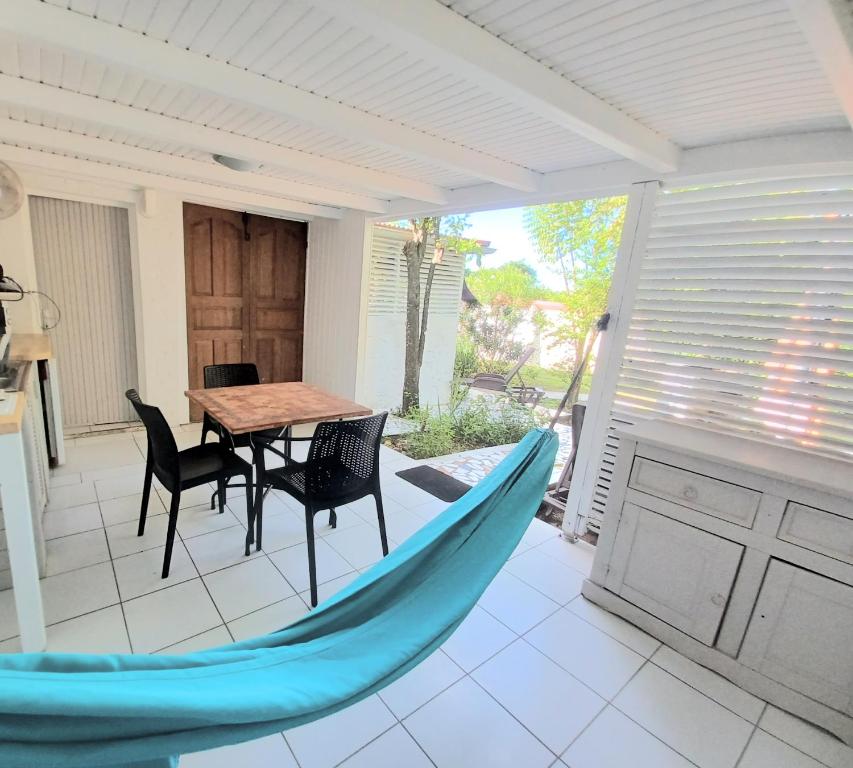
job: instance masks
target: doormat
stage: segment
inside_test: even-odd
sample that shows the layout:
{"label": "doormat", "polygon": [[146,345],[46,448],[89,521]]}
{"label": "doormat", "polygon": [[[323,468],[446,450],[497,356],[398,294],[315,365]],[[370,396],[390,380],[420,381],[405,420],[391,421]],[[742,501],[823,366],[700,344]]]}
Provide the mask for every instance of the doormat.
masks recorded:
{"label": "doormat", "polygon": [[445,473],[426,465],[398,471],[396,475],[445,502],[452,502],[457,500],[467,492],[471,486]]}

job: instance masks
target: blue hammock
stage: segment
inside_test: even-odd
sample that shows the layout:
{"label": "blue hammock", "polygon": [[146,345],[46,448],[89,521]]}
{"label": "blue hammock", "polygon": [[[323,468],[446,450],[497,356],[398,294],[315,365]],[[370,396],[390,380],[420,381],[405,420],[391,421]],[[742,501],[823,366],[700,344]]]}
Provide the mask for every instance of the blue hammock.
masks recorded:
{"label": "blue hammock", "polygon": [[558,441],[553,431],[533,430],[487,478],[349,586],[292,625],[268,635],[206,651],[178,656],[47,654],[20,654],[0,657],[0,765],[4,768],[165,768],[176,766],[180,754],[251,740],[316,720],[356,703],[399,678],[438,648],[464,619],[519,542],[541,501],[552,470]]}

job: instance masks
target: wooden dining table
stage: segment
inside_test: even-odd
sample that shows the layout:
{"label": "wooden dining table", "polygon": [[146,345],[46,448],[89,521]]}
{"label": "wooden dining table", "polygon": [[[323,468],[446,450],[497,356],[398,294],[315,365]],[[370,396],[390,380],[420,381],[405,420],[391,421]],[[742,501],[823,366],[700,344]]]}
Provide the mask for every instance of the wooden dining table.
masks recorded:
{"label": "wooden dining table", "polygon": [[[185,395],[233,435],[256,433],[267,430],[290,428],[297,425],[371,415],[372,409],[304,382],[286,382],[239,386],[186,390]],[[247,555],[250,541],[260,542],[260,532],[253,530],[254,522],[263,519],[258,513],[263,503],[264,491],[256,482],[254,508],[250,511],[247,538]],[[255,467],[263,467],[265,442],[261,440],[250,440]]]}

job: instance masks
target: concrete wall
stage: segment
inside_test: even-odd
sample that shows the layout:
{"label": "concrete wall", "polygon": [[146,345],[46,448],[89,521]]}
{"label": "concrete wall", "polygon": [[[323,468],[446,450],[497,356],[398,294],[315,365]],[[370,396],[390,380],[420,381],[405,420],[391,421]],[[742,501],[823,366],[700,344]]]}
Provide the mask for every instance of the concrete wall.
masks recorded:
{"label": "concrete wall", "polygon": [[188,362],[183,231],[183,200],[173,192],[151,191],[130,208],[129,215],[132,253],[139,387],[143,399],[159,406],[168,420],[175,425],[189,421],[188,401],[184,394],[188,386]]}
{"label": "concrete wall", "polygon": [[[367,353],[363,359],[364,381],[362,393],[364,403],[376,409],[392,410],[401,407],[405,354],[405,313],[368,315],[365,330]],[[430,314],[424,357],[420,378],[420,401],[422,406],[434,407],[448,402],[455,358],[455,343],[458,327],[458,315]]]}
{"label": "concrete wall", "polygon": [[360,395],[359,362],[362,349],[363,306],[366,277],[365,251],[366,221],[364,215],[357,212],[349,212],[340,220],[315,220],[309,223],[306,277],[306,297],[303,362],[303,380],[344,397],[358,400]]}

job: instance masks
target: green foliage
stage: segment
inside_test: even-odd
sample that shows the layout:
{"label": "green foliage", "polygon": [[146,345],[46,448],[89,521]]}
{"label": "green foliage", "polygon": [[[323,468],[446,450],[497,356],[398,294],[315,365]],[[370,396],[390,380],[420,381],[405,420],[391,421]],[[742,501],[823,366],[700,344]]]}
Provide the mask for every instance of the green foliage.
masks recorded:
{"label": "green foliage", "polygon": [[478,372],[501,372],[509,368],[520,355],[524,345],[515,339],[515,334],[524,317],[524,311],[516,307],[502,304],[493,304],[467,308],[461,313],[459,335],[465,337],[475,347],[480,364]]}
{"label": "green foliage", "polygon": [[417,425],[417,430],[386,440],[395,448],[416,459],[423,459],[455,452],[518,442],[530,430],[540,425],[540,419],[532,410],[509,399],[489,400],[480,397],[454,402],[449,409],[433,411],[428,408],[420,408],[407,414],[407,418],[414,420]]}
{"label": "green foliage", "polygon": [[544,296],[545,292],[538,282],[535,270],[523,262],[514,261],[495,268],[483,268],[469,273],[466,279],[470,290],[482,305],[526,308],[535,300]]}
{"label": "green foliage", "polygon": [[454,379],[458,380],[472,377],[480,371],[479,366],[479,359],[476,346],[470,338],[466,334],[458,333],[456,340],[456,353],[454,363]]}
{"label": "green foliage", "polygon": [[621,236],[626,200],[622,197],[555,203],[525,208],[524,223],[531,241],[545,263],[562,277],[565,293],[553,297],[566,306],[565,318],[554,331],[555,338],[573,346],[575,364],[582,356],[596,320],[605,309],[616,253]]}

